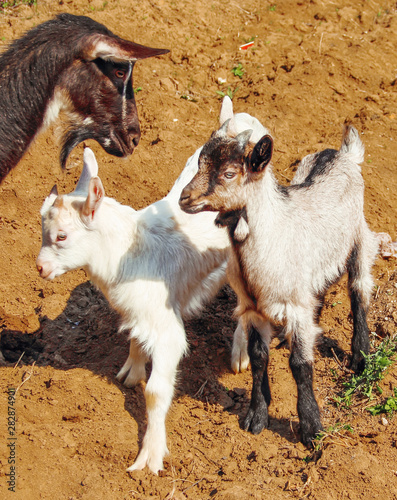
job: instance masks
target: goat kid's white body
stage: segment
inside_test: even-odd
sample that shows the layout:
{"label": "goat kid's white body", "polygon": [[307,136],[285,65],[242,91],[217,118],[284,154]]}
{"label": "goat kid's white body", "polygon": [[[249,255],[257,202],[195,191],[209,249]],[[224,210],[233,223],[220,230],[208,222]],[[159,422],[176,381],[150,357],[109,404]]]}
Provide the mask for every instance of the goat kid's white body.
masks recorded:
{"label": "goat kid's white body", "polygon": [[213,224],[213,214],[196,217],[184,214],[172,200],[164,199],[138,212],[109,198],[104,198],[88,229],[80,217],[80,209],[87,197],[72,194],[63,196],[60,208],[53,207],[54,195],[49,197],[42,208],[43,222],[43,234],[52,234],[52,242],[60,228],[68,234],[67,240],[56,245],[45,239],[38,260],[42,266],[51,263],[51,272],[47,277],[51,279],[67,271],[81,267],[86,270],[89,277],[101,290],[122,318],[120,330],[129,330],[131,340],[130,355],[117,377],[121,380],[125,377],[125,385],[131,386],[146,378],[145,362],[152,358],[152,371],[145,390],[148,415],[148,425],[141,452],[131,470],[144,468],[147,464],[154,473],[163,468],[163,456],[167,453],[165,425],[165,417],[172,399],[178,363],[187,349],[187,345],[182,318],[198,312],[205,302],[211,299],[226,279],[225,271],[229,248],[227,233]]}
{"label": "goat kid's white body", "polygon": [[[359,164],[363,159],[363,147],[358,137],[349,150],[341,149],[336,155],[333,164],[325,175],[318,174],[309,187],[299,187],[313,167],[317,155],[309,155],[303,159],[291,184],[297,186],[286,193],[277,184],[271,165],[267,166],[262,178],[246,185],[245,204],[250,236],[238,246],[238,254],[233,252],[228,265],[228,277],[239,298],[237,315],[241,316],[244,324],[253,321],[269,342],[268,328],[263,326],[263,321],[287,322],[285,331],[287,338],[299,327],[306,331],[304,342],[307,362],[312,360],[314,342],[321,329],[315,324],[313,313],[326,289],[346,271],[346,264],[356,242],[360,242],[360,261],[365,258],[370,269],[376,254],[377,243],[373,233],[369,229],[363,216],[363,201],[364,185]],[[366,292],[363,298],[366,307],[369,303],[373,282],[370,273],[362,273],[359,279],[363,281],[352,285]],[[255,305],[250,297],[255,297]]]}
{"label": "goat kid's white body", "polygon": [[[226,229],[216,227],[214,223],[216,214],[207,212],[189,216],[179,208],[179,198],[183,188],[197,172],[200,148],[189,160],[168,196],[140,211],[122,205],[110,198],[103,197],[92,215],[81,216],[88,199],[87,193],[91,179],[97,179],[97,166],[93,153],[87,148],[85,152],[85,165],[75,192],[62,196],[51,194],[45,201],[41,211],[43,223],[43,245],[37,260],[38,269],[44,278],[51,279],[75,268],[83,268],[121,316],[120,330],[130,330],[130,355],[117,376],[128,388],[146,378],[145,364],[148,359],[152,359],[152,371],[145,390],[148,418],[148,424],[142,447],[136,461],[129,470],[142,469],[147,465],[154,473],[163,468],[163,456],[167,453],[165,419],[172,398],[178,363],[187,350],[183,319],[199,312],[203,305],[213,297],[226,280],[226,265],[231,250]],[[237,326],[232,354],[232,366],[235,371],[244,370],[249,364],[243,327]],[[245,114],[235,116],[236,131],[244,130],[248,126],[256,126],[259,138],[266,130],[258,121]],[[60,233],[68,235],[64,241],[56,241]],[[90,171],[89,162],[96,163]]]}

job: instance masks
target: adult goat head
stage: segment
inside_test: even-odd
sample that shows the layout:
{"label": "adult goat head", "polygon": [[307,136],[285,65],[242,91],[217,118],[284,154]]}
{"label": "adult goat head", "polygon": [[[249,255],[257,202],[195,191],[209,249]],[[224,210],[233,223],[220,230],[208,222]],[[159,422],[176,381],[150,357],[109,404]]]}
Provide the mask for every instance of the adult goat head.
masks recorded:
{"label": "adult goat head", "polygon": [[119,38],[101,24],[87,17],[63,14],[41,24],[27,32],[24,36],[14,41],[0,57],[0,182],[19,161],[40,129],[55,119],[61,109],[68,114],[70,122],[63,137],[60,157],[61,165],[65,166],[69,154],[76,145],[87,139],[95,139],[109,154],[124,157],[132,153],[140,138],[140,129],[133,89],[132,72],[136,60],[168,53],[166,49],[150,48]]}

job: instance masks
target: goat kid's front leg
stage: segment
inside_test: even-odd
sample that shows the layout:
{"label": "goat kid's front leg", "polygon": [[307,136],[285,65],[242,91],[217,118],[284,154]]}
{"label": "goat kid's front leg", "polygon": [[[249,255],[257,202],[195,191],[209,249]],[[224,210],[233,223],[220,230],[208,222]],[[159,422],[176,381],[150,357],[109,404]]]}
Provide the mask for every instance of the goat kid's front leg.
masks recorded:
{"label": "goat kid's front leg", "polygon": [[270,323],[264,323],[264,326],[259,330],[252,323],[247,327],[248,333],[248,351],[252,370],[253,384],[251,398],[250,407],[244,421],[244,429],[250,431],[254,434],[259,434],[263,429],[268,427],[269,423],[268,408],[271,398],[267,369],[268,368],[269,350],[270,341],[272,336]]}
{"label": "goat kid's front leg", "polygon": [[146,355],[135,338],[131,338],[130,342],[130,346],[129,355],[126,361],[123,366],[117,374],[116,378],[119,382],[123,382],[126,387],[131,387],[137,384],[142,381],[146,381],[146,374],[145,365],[147,361],[147,357]]}
{"label": "goat kid's front leg", "polygon": [[156,475],[163,467],[163,458],[168,452],[166,440],[166,430],[165,421],[168,410],[172,401],[177,369],[180,360],[186,351],[187,345],[182,321],[175,321],[172,327],[160,333],[154,346],[152,361],[152,371],[145,389],[145,395],[147,415],[147,429],[143,441],[142,447],[135,462],[127,471],[142,470],[146,465]]}
{"label": "goat kid's front leg", "polygon": [[301,439],[302,443],[309,447],[313,447],[312,443],[317,433],[323,429],[322,427],[319,408],[313,390],[313,351],[315,334],[309,339],[310,335],[305,339],[301,337],[307,332],[293,332],[291,340],[291,354],[289,360],[290,367],[297,386],[298,395],[297,408],[300,425]]}

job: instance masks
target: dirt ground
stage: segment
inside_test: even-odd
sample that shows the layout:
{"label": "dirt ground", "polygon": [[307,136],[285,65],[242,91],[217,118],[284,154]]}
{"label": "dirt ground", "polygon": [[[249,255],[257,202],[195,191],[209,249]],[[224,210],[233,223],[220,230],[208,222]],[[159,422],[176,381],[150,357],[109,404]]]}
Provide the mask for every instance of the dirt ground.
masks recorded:
{"label": "dirt ground", "polygon": [[[239,428],[250,400],[251,372],[234,375],[229,367],[235,298],[228,286],[198,318],[186,324],[191,353],[181,363],[176,393],[167,421],[169,455],[165,461],[165,470],[157,477],[146,470],[127,474],[126,469],[135,460],[145,428],[145,407],[142,387],[126,390],[114,377],[127,357],[127,338],[117,333],[118,318],[80,270],[45,283],[39,277],[34,264],[41,245],[40,206],[55,182],[60,193],[71,192],[82,168],[82,146],[73,151],[66,172],[61,171],[58,161],[57,130],[56,126],[44,132],[0,187],[0,326],[2,330],[0,370],[0,498],[30,499],[260,499],[303,498],[326,499],[397,499],[397,420],[371,416],[361,403],[346,411],[333,404],[345,375],[335,360],[349,357],[352,326],[345,279],[329,291],[321,319],[324,335],[316,352],[315,389],[325,428],[340,426],[340,431],[331,435],[318,453],[312,454],[299,443],[295,385],[288,366],[288,350],[271,348],[270,373],[272,396],[270,428],[255,437]],[[371,229],[397,237],[397,144],[397,3],[389,0],[309,0],[174,1],[164,0],[73,0],[39,1],[35,7],[20,6],[0,13],[0,49],[27,30],[61,12],[89,15],[122,37],[147,45],[171,49],[168,55],[138,62],[133,73],[142,132],[139,148],[125,161],[107,155],[96,143],[89,141],[99,160],[101,177],[107,194],[138,209],[165,196],[187,160],[217,126],[221,98],[218,92],[232,93],[235,112],[248,112],[260,119],[275,135],[274,161],[279,181],[287,185],[298,159],[319,149],[339,147],[343,122],[351,120],[360,133],[366,149],[363,173],[366,185],[365,213]],[[373,270],[376,286],[368,320],[374,339],[396,334],[397,259],[377,259]],[[16,398],[16,494],[7,490],[10,451],[7,424],[7,392],[19,386]],[[397,386],[397,366],[393,367],[382,383],[384,398]],[[238,48],[252,39],[255,44],[245,52]],[[232,74],[233,67],[242,69],[242,76]],[[342,430],[348,424],[353,431]]]}

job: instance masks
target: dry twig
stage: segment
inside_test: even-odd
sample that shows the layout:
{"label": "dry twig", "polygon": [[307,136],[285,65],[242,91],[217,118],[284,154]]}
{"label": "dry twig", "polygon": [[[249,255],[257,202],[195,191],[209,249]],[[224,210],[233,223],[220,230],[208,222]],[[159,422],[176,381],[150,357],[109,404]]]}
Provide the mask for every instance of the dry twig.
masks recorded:
{"label": "dry twig", "polygon": [[[22,385],[30,379],[33,373],[33,369],[34,369],[35,362],[34,361],[31,367],[31,371],[29,372],[27,377],[22,380],[21,384],[17,387],[15,391],[15,395],[16,395],[18,391],[22,386]],[[24,378],[24,375],[28,372],[25,372],[23,376]]]}

